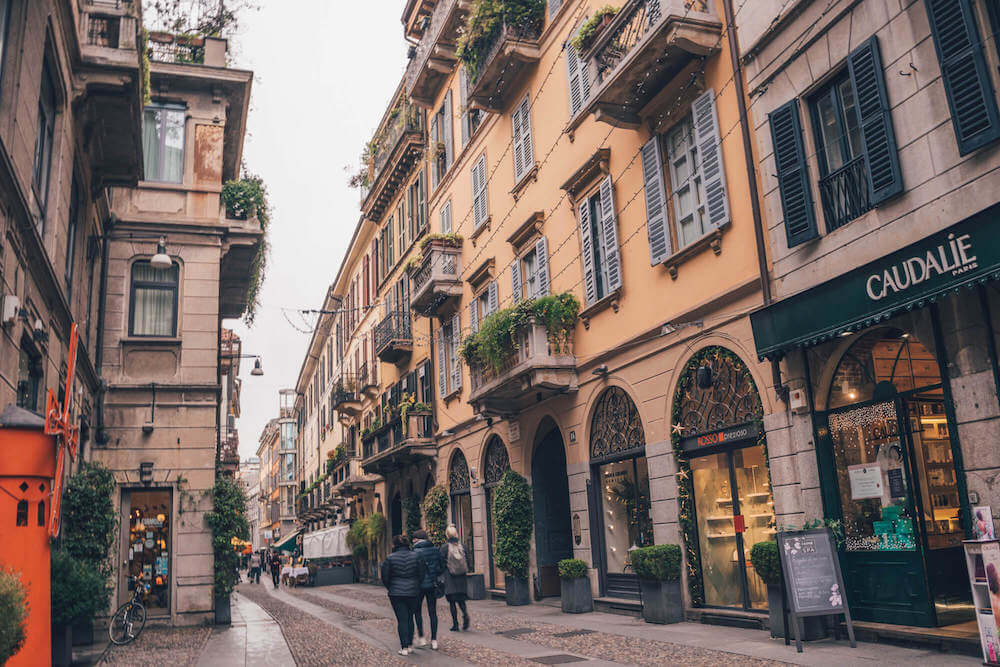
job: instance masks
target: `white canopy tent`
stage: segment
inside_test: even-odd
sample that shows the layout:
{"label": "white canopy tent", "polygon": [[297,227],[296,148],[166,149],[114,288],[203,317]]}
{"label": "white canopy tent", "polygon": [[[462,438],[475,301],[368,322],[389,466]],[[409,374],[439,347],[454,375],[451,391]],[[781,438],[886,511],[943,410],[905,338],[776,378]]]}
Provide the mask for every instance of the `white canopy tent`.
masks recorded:
{"label": "white canopy tent", "polygon": [[347,546],[346,537],[349,527],[348,525],[339,525],[332,527],[315,531],[303,536],[303,554],[305,559],[328,558],[347,557],[352,555],[352,550]]}

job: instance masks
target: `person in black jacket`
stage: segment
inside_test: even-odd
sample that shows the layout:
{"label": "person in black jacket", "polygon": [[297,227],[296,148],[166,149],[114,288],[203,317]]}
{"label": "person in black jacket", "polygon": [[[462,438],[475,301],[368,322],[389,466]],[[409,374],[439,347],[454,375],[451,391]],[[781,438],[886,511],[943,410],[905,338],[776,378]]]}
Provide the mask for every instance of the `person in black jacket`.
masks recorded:
{"label": "person in black jacket", "polygon": [[381,577],[397,620],[397,629],[401,644],[400,655],[406,656],[412,651],[411,646],[414,632],[413,619],[418,610],[417,602],[426,568],[421,559],[411,550],[408,538],[404,535],[398,535],[393,538],[393,551],[385,560],[381,567]]}
{"label": "person in black jacket", "polygon": [[436,583],[438,578],[445,570],[445,564],[440,552],[429,540],[426,532],[421,529],[414,532],[414,540],[413,551],[424,564],[426,569],[421,585],[416,607],[415,623],[418,636],[414,645],[419,647],[427,644],[424,637],[421,606],[426,599],[430,629],[431,649],[438,650],[437,636],[438,622],[436,607],[437,594]]}

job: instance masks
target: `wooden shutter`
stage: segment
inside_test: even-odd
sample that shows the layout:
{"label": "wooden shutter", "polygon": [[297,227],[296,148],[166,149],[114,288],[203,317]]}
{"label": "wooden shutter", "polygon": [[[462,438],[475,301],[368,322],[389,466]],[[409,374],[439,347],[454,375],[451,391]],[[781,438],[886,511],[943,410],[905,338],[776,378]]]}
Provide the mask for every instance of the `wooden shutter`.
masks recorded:
{"label": "wooden shutter", "polygon": [[427,226],[428,221],[427,204],[426,187],[425,172],[423,168],[418,172],[417,191],[417,234],[422,233]]}
{"label": "wooden shutter", "polygon": [[[521,261],[519,257],[515,257],[511,267],[512,299],[515,303],[521,299],[521,270],[520,263]],[[526,295],[530,297],[531,295]]]}
{"label": "wooden shutter", "polygon": [[438,329],[437,343],[438,363],[438,386],[439,396],[443,397],[448,394],[447,387],[448,376],[447,369],[447,350],[445,332],[444,327]]}
{"label": "wooden shutter", "polygon": [[730,220],[727,191],[720,142],[720,136],[714,91],[709,88],[692,103],[692,115],[702,183],[705,194],[705,201],[708,227],[717,228],[727,224]]}
{"label": "wooden shutter", "polygon": [[848,55],[849,73],[855,95],[855,101],[859,112],[863,143],[863,150],[868,166],[868,178],[873,205],[878,205],[902,191],[903,185],[892,121],[877,37],[873,36]]}
{"label": "wooden shutter", "polygon": [[523,152],[523,144],[522,137],[523,129],[522,112],[525,105],[523,101],[514,110],[511,117],[512,125],[512,141],[515,182],[519,182],[525,171],[525,162]]}
{"label": "wooden shutter", "polygon": [[471,135],[470,116],[468,105],[468,74],[466,68],[462,67],[460,71],[459,79],[460,85],[461,121],[461,143],[463,147],[468,143]]}
{"label": "wooden shutter", "polygon": [[585,62],[581,60],[576,49],[567,41],[565,48],[568,76],[571,118],[580,112],[590,95],[590,86],[589,71]]}
{"label": "wooden shutter", "polygon": [[534,165],[534,161],[530,119],[530,96],[526,96],[512,114],[515,181],[520,181],[524,176]]}
{"label": "wooden shutter", "polygon": [[1000,117],[975,16],[972,0],[924,0],[937,53],[960,155],[965,155],[997,139],[1000,135]]}
{"label": "wooden shutter", "polygon": [[489,282],[488,291],[488,295],[489,313],[492,314],[498,311],[498,290],[496,280]]}
{"label": "wooden shutter", "polygon": [[479,328],[478,313],[478,300],[474,297],[472,301],[469,305],[470,321],[470,333],[477,333]]}
{"label": "wooden shutter", "polygon": [[451,233],[452,229],[452,218],[451,201],[450,199],[442,206],[440,215],[441,219],[441,229],[442,233]]}
{"label": "wooden shutter", "polygon": [[444,136],[443,141],[445,145],[445,160],[446,170],[452,165],[454,158],[453,116],[452,91],[449,89],[446,93],[443,106],[444,114],[444,122],[441,131]]}
{"label": "wooden shutter", "polygon": [[564,0],[547,0],[548,11],[548,15],[550,19],[555,15],[561,6]]}
{"label": "wooden shutter", "polygon": [[606,263],[606,273],[608,278],[607,293],[613,292],[621,287],[622,283],[620,256],[617,233],[617,223],[614,204],[612,179],[609,174],[602,182],[600,186],[601,220],[601,240],[603,253]]}
{"label": "wooden shutter", "polygon": [[583,267],[585,290],[585,301],[588,306],[596,301],[596,287],[593,244],[591,234],[591,226],[589,202],[586,198],[579,203],[579,223],[582,249],[583,253]]}
{"label": "wooden shutter", "polygon": [[484,223],[488,215],[487,187],[486,180],[486,157],[484,153],[472,168],[473,196],[474,228],[477,228]]}
{"label": "wooden shutter", "polygon": [[793,247],[817,237],[818,235],[802,136],[797,98],[792,100],[769,114],[773,148],[788,247]]}
{"label": "wooden shutter", "polygon": [[536,290],[535,297],[539,297],[547,295],[549,291],[548,254],[547,239],[542,235],[536,242],[535,246],[536,262]]}
{"label": "wooden shutter", "polygon": [[437,145],[439,141],[439,116],[436,112],[431,118],[430,127],[430,137],[431,155],[435,156],[431,163],[431,172],[432,178],[431,180],[432,188],[436,187],[439,181],[439,177],[437,165]]}
{"label": "wooden shutter", "polygon": [[452,332],[450,349],[451,379],[451,391],[456,391],[461,387],[462,371],[458,353],[460,341],[461,331],[460,315],[456,312],[453,316],[452,321]]}
{"label": "wooden shutter", "polygon": [[658,135],[654,135],[642,148],[641,160],[643,172],[648,234],[651,266],[662,263],[671,253],[669,234],[667,226],[667,215],[665,207],[666,197],[664,183],[663,164]]}

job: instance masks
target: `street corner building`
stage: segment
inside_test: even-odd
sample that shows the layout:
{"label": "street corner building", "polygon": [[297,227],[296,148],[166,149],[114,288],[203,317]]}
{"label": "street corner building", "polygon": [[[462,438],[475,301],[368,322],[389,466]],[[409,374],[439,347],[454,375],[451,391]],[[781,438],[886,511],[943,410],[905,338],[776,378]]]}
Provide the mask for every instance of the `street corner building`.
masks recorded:
{"label": "street corner building", "polygon": [[3,317],[0,341],[0,402],[42,413],[46,388],[64,392],[70,326],[80,327],[73,407],[81,433],[81,455],[66,473],[72,475],[81,461],[101,462],[116,475],[121,540],[114,554],[114,606],[131,598],[129,575],[141,575],[153,585],[145,601],[151,613],[177,624],[197,624],[213,617],[213,557],[210,532],[203,519],[217,471],[234,462],[233,409],[238,416],[238,363],[228,359],[239,340],[222,328],[222,319],[240,317],[246,306],[251,261],[261,242],[262,230],[257,218],[228,211],[221,198],[223,182],[238,178],[253,74],[227,67],[225,39],[176,40],[162,33],[147,43],[142,28],[142,2],[0,1],[0,47],[3,56],[0,89],[0,278]]}

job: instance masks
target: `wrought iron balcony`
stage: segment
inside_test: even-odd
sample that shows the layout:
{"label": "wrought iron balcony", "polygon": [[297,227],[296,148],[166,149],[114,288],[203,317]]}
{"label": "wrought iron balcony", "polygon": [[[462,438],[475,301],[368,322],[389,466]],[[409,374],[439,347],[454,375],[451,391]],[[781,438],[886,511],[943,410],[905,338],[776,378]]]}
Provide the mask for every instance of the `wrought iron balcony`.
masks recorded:
{"label": "wrought iron balcony", "polygon": [[423,112],[402,98],[393,108],[376,135],[374,150],[368,167],[371,185],[365,197],[362,208],[366,215],[374,220],[379,221],[391,201],[410,173],[415,163],[422,157],[425,143]]}
{"label": "wrought iron balcony", "polygon": [[527,23],[523,25],[503,25],[497,34],[479,65],[474,77],[470,81],[469,100],[470,106],[494,113],[502,113],[510,101],[513,94],[520,89],[520,78],[527,68],[537,63],[540,58],[539,39],[543,25],[543,21]]}
{"label": "wrought iron balcony", "polygon": [[498,369],[484,365],[470,364],[471,391],[469,401],[478,413],[504,415],[515,414],[526,407],[552,395],[578,390],[577,362],[572,350],[572,339],[564,342],[551,340],[545,327],[532,321],[518,332],[517,349],[510,359]]}
{"label": "wrought iron balcony", "polygon": [[409,412],[405,417],[397,416],[379,428],[364,435],[362,441],[362,454],[361,467],[365,473],[385,474],[406,467],[423,460],[436,459],[437,449],[433,437],[433,415],[428,412]]}
{"label": "wrought iron balcony", "polygon": [[838,228],[869,211],[872,207],[868,179],[868,167],[863,155],[844,165],[839,169],[819,180],[819,187],[824,215],[828,232]]}
{"label": "wrought iron balcony", "polygon": [[416,104],[428,108],[432,106],[454,69],[458,59],[456,53],[458,39],[465,18],[471,10],[473,4],[471,0],[439,0],[428,17],[419,43],[414,48],[414,54],[409,63],[405,77],[405,85],[408,95]]}
{"label": "wrought iron balcony", "polygon": [[374,333],[375,350],[378,358],[387,363],[397,364],[408,358],[412,353],[413,343],[411,329],[410,313],[402,311],[392,311],[376,327]]}
{"label": "wrought iron balcony", "polygon": [[411,308],[416,312],[425,316],[449,314],[454,311],[462,295],[462,286],[460,260],[462,243],[454,244],[442,241],[431,241],[424,250],[422,264],[410,274],[411,294]]}
{"label": "wrought iron balcony", "polygon": [[379,391],[378,378],[378,365],[375,363],[370,363],[366,361],[359,370],[358,377],[359,390],[365,397],[372,398],[378,395]]}
{"label": "wrought iron balcony", "polygon": [[648,104],[695,59],[719,50],[722,23],[709,9],[707,0],[628,0],[582,55],[583,65],[588,68],[592,93],[589,101],[571,122],[571,128],[576,126],[587,113],[594,113],[597,119],[618,127],[637,128],[640,124],[640,111]]}
{"label": "wrought iron balcony", "polygon": [[359,391],[359,384],[355,375],[345,374],[337,378],[331,391],[331,406],[342,416],[353,418],[357,417],[362,412],[362,400]]}

